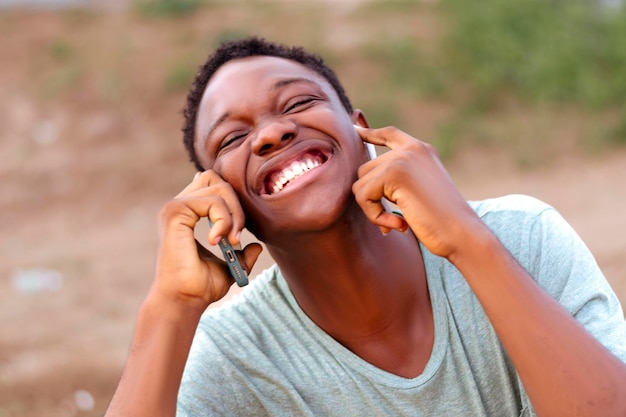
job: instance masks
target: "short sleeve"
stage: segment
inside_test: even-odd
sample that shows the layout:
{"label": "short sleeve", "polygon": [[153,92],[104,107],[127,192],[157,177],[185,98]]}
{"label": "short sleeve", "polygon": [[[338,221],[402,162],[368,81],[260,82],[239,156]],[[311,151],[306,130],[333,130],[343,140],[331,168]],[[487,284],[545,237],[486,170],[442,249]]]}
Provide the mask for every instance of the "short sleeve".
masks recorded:
{"label": "short sleeve", "polygon": [[619,300],[601,271],[590,251],[574,230],[555,209],[548,207],[538,214],[530,230],[529,241],[529,256],[527,269],[537,282],[575,317],[586,329],[591,334],[609,350],[626,363],[626,323]]}
{"label": "short sleeve", "polygon": [[232,383],[237,377],[228,373],[232,368],[223,365],[221,361],[226,360],[217,347],[203,330],[199,329],[194,339],[184,372],[178,396],[176,417],[182,417],[238,415],[237,390],[233,389]]}

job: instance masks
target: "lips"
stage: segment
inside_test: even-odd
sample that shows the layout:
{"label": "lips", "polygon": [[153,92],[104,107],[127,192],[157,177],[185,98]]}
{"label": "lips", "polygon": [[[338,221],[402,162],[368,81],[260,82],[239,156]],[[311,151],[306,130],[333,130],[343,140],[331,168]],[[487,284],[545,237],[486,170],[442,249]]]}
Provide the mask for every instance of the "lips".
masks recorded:
{"label": "lips", "polygon": [[265,177],[264,184],[264,192],[269,195],[278,193],[290,184],[306,173],[318,167],[327,161],[328,157],[319,151],[313,150],[300,155],[298,159],[288,162],[279,169],[272,171]]}

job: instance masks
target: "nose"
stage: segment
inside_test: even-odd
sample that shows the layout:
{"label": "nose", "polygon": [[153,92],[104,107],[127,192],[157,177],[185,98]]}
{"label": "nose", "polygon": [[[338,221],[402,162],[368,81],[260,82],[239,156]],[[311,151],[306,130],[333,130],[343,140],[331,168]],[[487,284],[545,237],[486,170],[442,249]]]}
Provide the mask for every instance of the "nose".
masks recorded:
{"label": "nose", "polygon": [[297,126],[293,121],[285,120],[272,120],[269,120],[261,124],[258,129],[258,132],[253,139],[251,144],[252,152],[258,155],[263,155],[280,148],[297,136]]}

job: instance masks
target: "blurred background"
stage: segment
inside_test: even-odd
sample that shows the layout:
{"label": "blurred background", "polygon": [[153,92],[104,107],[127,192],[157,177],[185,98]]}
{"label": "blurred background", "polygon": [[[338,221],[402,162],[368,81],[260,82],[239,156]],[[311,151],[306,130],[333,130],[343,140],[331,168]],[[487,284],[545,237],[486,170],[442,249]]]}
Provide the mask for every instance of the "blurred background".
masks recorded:
{"label": "blurred background", "polygon": [[[132,333],[135,314],[151,283],[157,243],[156,218],[160,206],[184,187],[195,174],[181,143],[182,109],[185,96],[196,69],[222,40],[252,35],[306,47],[324,56],[343,81],[354,104],[364,110],[372,126],[395,125],[436,146],[459,188],[469,200],[520,192],[532,195],[554,205],[586,241],[622,302],[626,303],[626,6],[619,0],[498,0],[344,1],[78,0],[0,0],[0,416],[102,416],[120,375]],[[266,258],[256,269],[256,273],[270,261]]]}

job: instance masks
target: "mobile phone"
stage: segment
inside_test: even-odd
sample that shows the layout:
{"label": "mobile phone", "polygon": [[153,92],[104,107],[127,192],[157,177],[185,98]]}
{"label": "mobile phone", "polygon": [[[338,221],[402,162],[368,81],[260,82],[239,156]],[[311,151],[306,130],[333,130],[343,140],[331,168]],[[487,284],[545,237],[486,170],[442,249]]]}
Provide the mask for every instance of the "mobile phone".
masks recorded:
{"label": "mobile phone", "polygon": [[[228,266],[231,274],[238,286],[241,287],[246,286],[249,282],[248,277],[244,269],[240,263],[238,259],[236,254],[235,249],[228,241],[226,237],[223,237],[218,244],[222,252],[224,259]],[[209,220],[209,224],[212,228],[213,223]]]}
{"label": "mobile phone", "polygon": [[[363,141],[365,147],[371,160],[375,159],[378,155],[376,150],[376,146],[371,143]],[[392,210],[391,205],[391,204],[387,199],[383,198],[382,197],[381,202],[383,206],[388,212],[393,212],[394,214],[398,214],[401,212]]]}
{"label": "mobile phone", "polygon": [[364,142],[366,149],[371,160],[375,159],[378,156],[377,153],[375,145],[372,144],[367,142]]}

